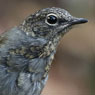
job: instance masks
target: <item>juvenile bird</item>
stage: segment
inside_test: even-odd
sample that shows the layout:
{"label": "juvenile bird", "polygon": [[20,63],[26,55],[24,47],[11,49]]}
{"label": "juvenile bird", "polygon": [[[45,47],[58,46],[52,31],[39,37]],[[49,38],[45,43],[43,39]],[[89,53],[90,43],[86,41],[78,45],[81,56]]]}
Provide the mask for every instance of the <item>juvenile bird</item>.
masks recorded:
{"label": "juvenile bird", "polygon": [[51,7],[53,8],[46,8],[41,10],[26,18],[19,26],[15,27],[4,33],[0,35],[0,95],[40,95],[45,85],[48,78],[48,73],[51,66],[52,60],[53,60],[56,49],[60,40],[67,31],[73,26],[77,24],[86,23],[87,21],[86,19],[82,18],[77,18],[70,15],[66,10],[59,8]]}

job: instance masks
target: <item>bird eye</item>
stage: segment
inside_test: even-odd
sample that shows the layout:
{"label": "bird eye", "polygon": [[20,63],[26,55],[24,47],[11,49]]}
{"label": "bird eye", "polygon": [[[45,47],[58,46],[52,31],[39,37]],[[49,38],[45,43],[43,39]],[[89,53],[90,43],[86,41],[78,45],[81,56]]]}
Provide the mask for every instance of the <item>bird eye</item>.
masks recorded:
{"label": "bird eye", "polygon": [[50,25],[55,25],[57,23],[58,19],[58,17],[54,14],[49,14],[48,16],[47,14],[46,23]]}

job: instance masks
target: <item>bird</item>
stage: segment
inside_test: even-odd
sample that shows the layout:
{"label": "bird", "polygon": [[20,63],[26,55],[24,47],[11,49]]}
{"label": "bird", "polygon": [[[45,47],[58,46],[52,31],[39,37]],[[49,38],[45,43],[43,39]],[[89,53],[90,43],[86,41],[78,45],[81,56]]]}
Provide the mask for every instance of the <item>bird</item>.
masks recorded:
{"label": "bird", "polygon": [[51,67],[51,65],[59,43],[63,36],[71,29],[76,25],[88,22],[88,20],[84,18],[79,18],[72,16],[69,12],[64,9],[55,7],[50,7],[52,8],[47,8],[41,9],[33,14],[32,14],[25,18],[25,20],[23,21],[18,25],[8,30],[0,35],[0,95],[41,95],[41,93],[43,90],[44,86],[45,86],[48,79],[49,71]]}

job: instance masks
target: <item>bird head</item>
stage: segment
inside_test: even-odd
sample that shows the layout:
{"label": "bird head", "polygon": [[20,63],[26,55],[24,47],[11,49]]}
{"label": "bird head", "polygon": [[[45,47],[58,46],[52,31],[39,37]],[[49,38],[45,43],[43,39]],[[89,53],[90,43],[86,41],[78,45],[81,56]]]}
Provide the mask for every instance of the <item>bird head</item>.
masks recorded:
{"label": "bird head", "polygon": [[42,38],[51,40],[57,37],[61,37],[66,33],[67,33],[68,30],[71,29],[72,26],[79,24],[86,23],[87,21],[87,20],[83,18],[79,18],[73,17],[70,13],[63,9],[59,8],[51,7],[53,8],[49,8],[43,9],[39,11],[32,15],[31,15],[25,19],[26,20],[22,23],[22,27],[25,32],[27,32],[27,34],[30,34],[35,37],[40,37]]}

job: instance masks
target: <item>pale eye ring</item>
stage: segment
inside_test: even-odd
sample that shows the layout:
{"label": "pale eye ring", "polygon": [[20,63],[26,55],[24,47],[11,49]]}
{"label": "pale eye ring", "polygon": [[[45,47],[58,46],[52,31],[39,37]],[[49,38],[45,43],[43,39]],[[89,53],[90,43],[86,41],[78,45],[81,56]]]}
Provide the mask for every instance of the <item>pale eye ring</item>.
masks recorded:
{"label": "pale eye ring", "polygon": [[45,21],[47,24],[53,26],[57,24],[58,22],[58,18],[56,14],[50,13],[52,14],[48,14]]}

